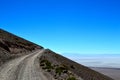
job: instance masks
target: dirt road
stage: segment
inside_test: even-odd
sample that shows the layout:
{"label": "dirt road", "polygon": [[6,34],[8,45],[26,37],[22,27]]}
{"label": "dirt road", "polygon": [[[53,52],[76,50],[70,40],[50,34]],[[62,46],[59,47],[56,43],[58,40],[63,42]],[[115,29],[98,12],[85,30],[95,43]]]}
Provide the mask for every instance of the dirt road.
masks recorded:
{"label": "dirt road", "polygon": [[8,62],[0,67],[0,80],[48,80],[42,73],[40,70],[39,66],[38,57],[40,57],[42,53],[44,50],[39,50],[37,51],[36,51],[30,54],[20,57]]}

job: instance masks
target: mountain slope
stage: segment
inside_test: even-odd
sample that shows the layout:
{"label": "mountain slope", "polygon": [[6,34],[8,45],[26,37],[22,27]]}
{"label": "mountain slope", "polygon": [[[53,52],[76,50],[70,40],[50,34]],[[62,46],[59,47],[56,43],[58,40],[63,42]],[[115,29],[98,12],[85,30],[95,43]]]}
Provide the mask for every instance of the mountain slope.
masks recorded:
{"label": "mountain slope", "polygon": [[43,53],[43,54],[40,59],[40,64],[41,68],[45,73],[46,75],[50,75],[54,77],[55,79],[60,80],[66,80],[72,77],[73,78],[77,78],[75,79],[73,80],[114,80],[102,74],[100,74],[100,73],[90,69],[90,68],[84,66],[68,59],[58,54],[57,54],[54,52],[48,49]]}
{"label": "mountain slope", "polygon": [[43,47],[26,40],[22,38],[16,36],[12,34],[1,29],[0,30],[0,80],[114,80],[102,74],[90,69],[89,68],[77,63],[66,58],[48,49],[44,49]]}
{"label": "mountain slope", "polygon": [[38,45],[24,39],[17,36],[13,34],[8,32],[1,29],[0,30],[0,65],[7,61],[16,57],[19,56],[26,54],[30,51],[38,49],[42,49],[44,47],[38,46]]}

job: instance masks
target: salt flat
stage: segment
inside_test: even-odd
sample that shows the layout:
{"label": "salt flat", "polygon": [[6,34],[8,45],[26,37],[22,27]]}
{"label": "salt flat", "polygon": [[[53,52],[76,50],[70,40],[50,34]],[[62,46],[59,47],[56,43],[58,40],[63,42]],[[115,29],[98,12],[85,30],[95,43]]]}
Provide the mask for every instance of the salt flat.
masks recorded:
{"label": "salt flat", "polygon": [[105,68],[95,67],[90,68],[92,69],[99,72],[112,78],[115,80],[120,80],[120,69],[118,68]]}

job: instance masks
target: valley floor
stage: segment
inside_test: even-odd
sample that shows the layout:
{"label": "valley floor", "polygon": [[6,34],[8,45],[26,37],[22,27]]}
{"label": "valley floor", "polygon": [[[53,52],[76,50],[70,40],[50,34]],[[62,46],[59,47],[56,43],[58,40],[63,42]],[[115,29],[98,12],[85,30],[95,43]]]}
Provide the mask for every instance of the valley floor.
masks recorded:
{"label": "valley floor", "polygon": [[92,69],[99,72],[112,78],[115,80],[120,80],[120,68],[107,68],[97,67],[93,67],[90,69]]}

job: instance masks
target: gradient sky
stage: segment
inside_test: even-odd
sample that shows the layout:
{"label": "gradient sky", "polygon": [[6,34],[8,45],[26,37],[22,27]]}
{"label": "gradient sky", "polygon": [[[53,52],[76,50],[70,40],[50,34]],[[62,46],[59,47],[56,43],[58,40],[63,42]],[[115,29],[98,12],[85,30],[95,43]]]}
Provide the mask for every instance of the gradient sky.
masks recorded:
{"label": "gradient sky", "polygon": [[116,54],[120,53],[120,1],[118,0],[0,0],[0,28],[1,28],[13,33],[26,39],[41,45],[45,47],[45,48],[49,48],[59,53],[78,53],[93,54],[91,53],[100,54],[98,53],[104,54],[108,53],[112,54]]}

